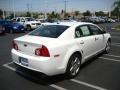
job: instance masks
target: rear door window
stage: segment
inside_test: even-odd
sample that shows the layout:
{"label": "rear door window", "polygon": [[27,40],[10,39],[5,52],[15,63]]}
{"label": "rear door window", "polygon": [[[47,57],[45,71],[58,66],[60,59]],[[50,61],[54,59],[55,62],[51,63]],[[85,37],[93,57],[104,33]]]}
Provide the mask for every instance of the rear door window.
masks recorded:
{"label": "rear door window", "polygon": [[75,37],[78,37],[76,38],[80,37],[87,36],[91,35],[91,31],[89,29],[87,25],[82,25],[84,26],[80,26],[76,28],[75,33]]}
{"label": "rear door window", "polygon": [[102,32],[98,27],[93,25],[89,25],[89,27],[91,30],[94,36],[95,35],[102,34]]}

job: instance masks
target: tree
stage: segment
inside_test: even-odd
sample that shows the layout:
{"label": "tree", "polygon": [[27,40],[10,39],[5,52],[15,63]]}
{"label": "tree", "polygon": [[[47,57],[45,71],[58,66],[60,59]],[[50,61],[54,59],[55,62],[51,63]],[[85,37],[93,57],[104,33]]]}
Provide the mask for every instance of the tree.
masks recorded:
{"label": "tree", "polygon": [[114,14],[116,14],[116,17],[117,15],[119,19],[120,17],[120,0],[116,0],[118,1],[115,1],[113,5],[114,9],[113,10]]}
{"label": "tree", "polygon": [[49,18],[56,18],[56,15],[54,11],[51,11],[53,12],[49,14],[48,17]]}
{"label": "tree", "polygon": [[91,16],[91,12],[88,10],[82,14],[85,16]]}
{"label": "tree", "polygon": [[3,12],[0,8],[0,18],[2,18]]}
{"label": "tree", "polygon": [[60,16],[57,12],[56,14],[56,18],[58,18],[59,20]]}
{"label": "tree", "polygon": [[11,13],[9,18],[12,19],[14,18],[14,14],[12,13]]}
{"label": "tree", "polygon": [[111,11],[111,16],[114,17],[120,17],[119,13],[118,12],[118,8],[117,7],[115,8]]}
{"label": "tree", "polygon": [[64,18],[68,18],[69,17],[69,13],[66,12],[64,15]]}
{"label": "tree", "polygon": [[76,11],[74,12],[76,17],[81,13],[78,11]]}
{"label": "tree", "polygon": [[106,16],[106,14],[102,11],[98,11],[100,12],[95,12],[95,15],[98,16]]}
{"label": "tree", "polygon": [[29,12],[27,12],[26,15],[26,17],[31,17],[31,13]]}

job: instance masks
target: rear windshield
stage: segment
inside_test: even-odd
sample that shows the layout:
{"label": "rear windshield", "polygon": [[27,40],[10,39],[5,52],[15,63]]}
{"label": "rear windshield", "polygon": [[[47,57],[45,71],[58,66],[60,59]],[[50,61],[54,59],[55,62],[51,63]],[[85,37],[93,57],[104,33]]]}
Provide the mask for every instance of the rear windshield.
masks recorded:
{"label": "rear windshield", "polygon": [[69,26],[57,25],[48,25],[46,26],[42,26],[37,29],[36,30],[31,32],[30,34],[29,32],[29,35],[38,36],[46,37],[55,38],[59,37]]}

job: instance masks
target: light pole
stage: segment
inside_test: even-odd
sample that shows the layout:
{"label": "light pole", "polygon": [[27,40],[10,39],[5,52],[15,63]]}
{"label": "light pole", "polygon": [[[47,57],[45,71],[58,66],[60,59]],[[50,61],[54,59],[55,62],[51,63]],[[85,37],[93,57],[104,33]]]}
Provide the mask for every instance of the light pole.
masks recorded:
{"label": "light pole", "polygon": [[66,12],[66,5],[67,1],[66,0],[64,1],[65,3],[65,14]]}
{"label": "light pole", "polygon": [[65,0],[64,3],[64,19],[66,15],[65,16],[67,7],[67,1]]}
{"label": "light pole", "polygon": [[5,19],[5,10],[3,8],[3,19]]}
{"label": "light pole", "polygon": [[14,0],[13,1],[13,11],[14,19],[16,16],[15,11]]}
{"label": "light pole", "polygon": [[31,6],[31,16],[33,19],[32,7],[32,3]]}
{"label": "light pole", "polygon": [[45,5],[45,12],[44,10],[45,19],[47,19],[47,10],[48,4],[47,6],[47,1],[46,0],[44,1]]}

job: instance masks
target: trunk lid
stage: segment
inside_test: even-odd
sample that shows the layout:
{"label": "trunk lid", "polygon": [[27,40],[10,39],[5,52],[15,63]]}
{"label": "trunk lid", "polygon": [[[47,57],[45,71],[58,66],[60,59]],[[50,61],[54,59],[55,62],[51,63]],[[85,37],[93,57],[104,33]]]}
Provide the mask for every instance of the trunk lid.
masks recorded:
{"label": "trunk lid", "polygon": [[18,51],[24,54],[34,55],[33,56],[35,55],[35,51],[37,48],[41,48],[43,44],[44,46],[45,44],[46,43],[50,41],[54,40],[54,38],[43,37],[37,36],[26,35],[21,37],[20,37],[14,40],[15,42],[18,46],[19,50]]}

